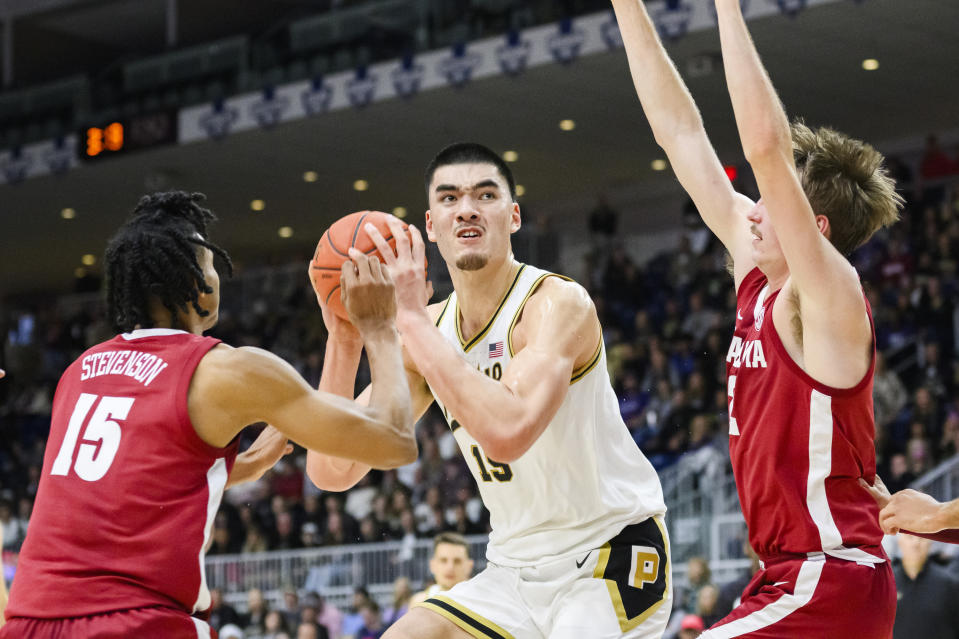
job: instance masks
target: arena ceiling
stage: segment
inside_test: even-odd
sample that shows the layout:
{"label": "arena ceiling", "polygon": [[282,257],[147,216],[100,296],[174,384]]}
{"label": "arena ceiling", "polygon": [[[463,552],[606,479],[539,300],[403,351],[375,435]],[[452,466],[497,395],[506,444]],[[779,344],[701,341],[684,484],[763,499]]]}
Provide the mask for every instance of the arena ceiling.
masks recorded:
{"label": "arena ceiling", "polygon": [[[420,173],[433,153],[448,142],[467,139],[520,154],[513,170],[527,191],[522,203],[532,215],[549,214],[558,228],[582,231],[582,215],[601,191],[623,206],[679,191],[670,172],[653,172],[649,163],[660,157],[633,91],[623,51],[585,57],[568,66],[549,65],[532,69],[518,79],[496,78],[475,82],[462,90],[437,90],[409,99],[375,103],[361,111],[340,111],[262,131],[235,134],[221,141],[166,148],[86,166],[59,177],[46,177],[0,187],[0,266],[0,296],[39,290],[70,290],[82,254],[102,255],[105,240],[144,192],[162,187],[204,191],[221,219],[213,237],[239,258],[284,260],[293,255],[307,255],[324,227],[338,216],[360,209],[409,208],[411,221],[421,221],[425,200]],[[778,16],[752,21],[752,33],[789,113],[815,124],[828,124],[887,148],[938,130],[948,138],[959,133],[957,65],[959,58],[959,3],[936,0],[869,0],[817,6],[794,19]],[[721,66],[712,73],[687,79],[723,161],[740,162],[741,156]],[[123,47],[125,39],[142,37],[140,19],[163,20],[162,2],[143,1],[152,8],[132,21],[129,36],[103,35],[89,19],[55,11],[23,20],[63,29],[85,40],[108,39],[107,47]],[[714,31],[691,34],[668,48],[682,69],[689,60],[718,55],[718,34]],[[633,233],[676,224],[678,210],[637,210],[623,224]],[[877,71],[864,72],[860,62],[869,57],[881,62]],[[561,132],[557,124],[568,117],[578,124],[573,132]],[[369,181],[369,190],[357,193],[351,185],[359,178]],[[74,220],[62,220],[59,212],[67,206],[77,211]],[[282,2],[282,10],[293,11],[310,2]],[[264,199],[265,211],[251,212],[250,200]],[[279,226],[293,227],[293,238],[279,238]],[[302,179],[305,171],[316,171],[319,179],[309,184]],[[218,36],[206,32],[183,39]],[[96,8],[106,3],[78,2]]]}

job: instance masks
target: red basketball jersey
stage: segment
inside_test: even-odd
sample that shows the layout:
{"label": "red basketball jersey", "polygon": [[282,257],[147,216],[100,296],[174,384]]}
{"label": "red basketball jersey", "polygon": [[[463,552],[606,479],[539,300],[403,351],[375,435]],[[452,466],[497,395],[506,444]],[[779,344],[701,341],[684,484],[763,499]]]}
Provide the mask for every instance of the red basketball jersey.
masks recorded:
{"label": "red basketball jersey", "polygon": [[57,618],[83,616],[147,606],[172,607],[190,613],[207,609],[211,603],[204,572],[204,553],[229,472],[236,457],[236,440],[226,448],[213,448],[198,437],[188,416],[187,392],[198,362],[219,340],[168,329],[145,329],[122,335],[89,349],[65,371],[57,388],[37,498],[11,590],[7,617]]}
{"label": "red basketball jersey", "polygon": [[779,292],[769,292],[767,279],[757,267],[743,279],[737,294],[737,316],[734,335],[727,357],[730,428],[730,453],[740,501],[754,550],[763,558],[821,552],[846,559],[871,563],[884,561],[877,507],[870,495],[857,482],[861,476],[871,484],[875,476],[874,423],[872,393],[875,356],[864,378],[854,388],[835,389],[813,380],[788,355],[773,325],[772,310]]}

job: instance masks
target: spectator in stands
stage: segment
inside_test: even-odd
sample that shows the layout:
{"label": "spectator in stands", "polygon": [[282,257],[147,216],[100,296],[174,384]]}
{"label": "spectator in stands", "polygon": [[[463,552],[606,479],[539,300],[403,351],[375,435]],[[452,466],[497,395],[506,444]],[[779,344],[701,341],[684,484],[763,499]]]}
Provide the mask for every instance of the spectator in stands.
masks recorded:
{"label": "spectator in stands", "polygon": [[260,635],[265,629],[264,622],[268,609],[262,591],[257,588],[253,588],[248,591],[247,598],[247,603],[248,611],[240,616],[240,624],[244,629],[245,633]]}
{"label": "spectator in stands", "polygon": [[236,624],[240,623],[240,616],[234,608],[223,601],[222,592],[220,588],[210,588],[211,600],[211,606],[209,614],[209,625],[215,629],[221,628],[229,624]]}
{"label": "spectator in stands", "polygon": [[271,545],[271,549],[278,550],[286,550],[295,549],[300,547],[300,536],[294,528],[292,513],[286,509],[276,514],[275,523],[275,528],[273,532],[273,541]]}
{"label": "spectator in stands", "polygon": [[383,612],[383,619],[387,626],[391,625],[404,614],[408,611],[413,593],[409,577],[402,576],[396,579],[393,584],[393,594],[391,606]]}
{"label": "spectator in stands", "polygon": [[300,621],[300,607],[299,596],[295,588],[290,585],[286,585],[283,590],[283,598],[282,605],[277,609],[284,618],[285,626],[291,629],[296,628]]}
{"label": "spectator in stands", "polygon": [[893,568],[899,595],[893,634],[894,639],[959,639],[959,608],[956,604],[959,599],[959,583],[944,569],[927,561],[932,541],[900,532],[897,538],[902,560]]}
{"label": "spectator in stands", "polygon": [[247,526],[246,535],[241,550],[242,553],[249,553],[264,552],[268,550],[268,543],[259,525],[254,522]]}
{"label": "spectator in stands", "polygon": [[22,543],[26,533],[26,524],[19,518],[14,516],[10,502],[4,499],[0,501],[0,525],[2,525],[3,550],[10,551],[17,551]]}
{"label": "spectator in stands", "polygon": [[342,621],[341,634],[345,637],[355,637],[364,624],[364,619],[361,610],[364,606],[372,602],[370,595],[365,587],[359,586],[354,589],[352,601],[352,606],[353,612],[344,615]]}
{"label": "spectator in stands", "polygon": [[320,545],[321,539],[319,535],[319,528],[313,521],[306,521],[300,528],[300,548],[312,548]]}
{"label": "spectator in stands", "polygon": [[219,639],[246,639],[246,635],[240,627],[234,624],[227,624],[219,629],[218,633]]}
{"label": "spectator in stands", "polygon": [[281,611],[277,610],[270,610],[264,618],[264,630],[262,634],[262,639],[278,639],[289,638],[289,629],[285,618]]}
{"label": "spectator in stands", "polygon": [[678,639],[694,639],[700,636],[704,630],[705,626],[704,619],[694,614],[687,614],[682,619],[678,636]]}
{"label": "spectator in stands", "polygon": [[363,623],[355,635],[355,639],[379,639],[389,626],[384,623],[379,605],[374,600],[370,599],[360,606],[359,610]]}
{"label": "spectator in stands", "polygon": [[896,493],[908,487],[917,477],[910,471],[905,453],[897,453],[892,455],[889,461],[889,468],[885,475],[887,478],[886,483],[891,493]]}
{"label": "spectator in stands", "polygon": [[295,639],[330,639],[328,632],[323,626],[313,623],[302,622],[296,625],[296,632]]}
{"label": "spectator in stands", "polygon": [[718,614],[723,617],[731,612],[735,607],[739,605],[742,594],[754,576],[760,569],[760,559],[745,538],[742,545],[744,554],[750,559],[750,565],[749,570],[739,577],[723,585],[720,589],[717,605]]}
{"label": "spectator in stands", "polygon": [[687,560],[687,587],[684,593],[681,607],[687,610],[694,610],[698,600],[699,592],[706,586],[712,583],[711,572],[708,562],[704,557],[698,556],[693,556]]}
{"label": "spectator in stands", "polygon": [[695,610],[697,615],[701,618],[707,627],[711,626],[725,617],[718,605],[719,601],[719,589],[715,584],[709,583],[701,588],[698,592]]}
{"label": "spectator in stands", "polygon": [[469,546],[465,538],[461,535],[449,532],[444,532],[436,536],[433,541],[433,550],[429,565],[429,570],[435,583],[410,598],[410,606],[424,601],[434,594],[448,590],[458,583],[465,581],[472,575],[474,563],[469,554]]}
{"label": "spectator in stands", "polygon": [[873,390],[875,421],[878,431],[884,430],[906,405],[908,398],[908,393],[898,374],[887,366],[885,357],[881,352],[877,352],[876,356],[874,385]]}
{"label": "spectator in stands", "polygon": [[927,137],[926,144],[920,166],[920,175],[924,181],[947,177],[954,175],[959,174],[959,164],[947,155],[940,145],[936,135],[932,134]]}
{"label": "spectator in stands", "polygon": [[601,250],[607,250],[617,233],[619,218],[619,213],[611,207],[605,194],[600,194],[595,208],[588,215],[588,229],[595,246]]}
{"label": "spectator in stands", "polygon": [[341,634],[343,622],[343,614],[336,606],[326,601],[319,593],[311,592],[304,597],[304,604],[301,610],[301,622],[316,623],[322,626],[326,631],[330,639],[338,639]]}

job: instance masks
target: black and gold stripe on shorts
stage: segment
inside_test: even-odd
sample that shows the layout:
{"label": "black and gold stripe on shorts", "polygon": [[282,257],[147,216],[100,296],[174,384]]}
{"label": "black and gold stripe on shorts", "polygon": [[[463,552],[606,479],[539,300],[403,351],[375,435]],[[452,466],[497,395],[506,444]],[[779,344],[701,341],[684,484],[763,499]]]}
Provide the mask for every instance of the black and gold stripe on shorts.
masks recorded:
{"label": "black and gold stripe on shorts", "polygon": [[512,635],[487,619],[469,610],[446,596],[440,595],[435,595],[420,603],[414,605],[424,607],[444,617],[472,636],[478,639],[515,639]]}

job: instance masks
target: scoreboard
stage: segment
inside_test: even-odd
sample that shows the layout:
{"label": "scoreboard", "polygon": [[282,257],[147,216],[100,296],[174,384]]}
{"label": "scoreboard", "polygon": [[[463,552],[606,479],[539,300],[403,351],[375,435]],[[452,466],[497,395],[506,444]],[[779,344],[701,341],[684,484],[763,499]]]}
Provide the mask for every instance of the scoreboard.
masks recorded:
{"label": "scoreboard", "polygon": [[77,148],[80,159],[87,160],[96,160],[154,147],[167,145],[176,143],[178,138],[178,116],[176,110],[169,110],[134,116],[100,123],[96,126],[89,126],[81,130]]}

